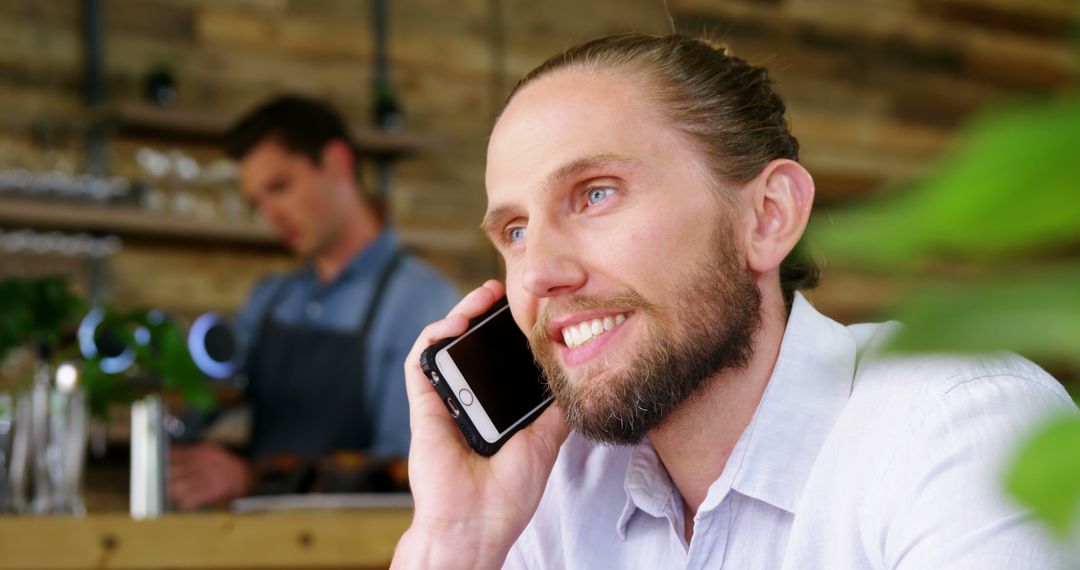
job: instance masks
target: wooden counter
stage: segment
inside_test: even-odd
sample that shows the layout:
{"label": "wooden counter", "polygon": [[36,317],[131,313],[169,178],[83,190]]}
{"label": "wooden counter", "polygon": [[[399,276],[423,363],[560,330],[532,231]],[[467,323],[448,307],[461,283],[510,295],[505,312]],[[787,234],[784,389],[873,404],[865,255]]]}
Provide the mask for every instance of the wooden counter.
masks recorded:
{"label": "wooden counter", "polygon": [[169,515],[155,520],[135,521],[125,515],[93,515],[81,518],[12,516],[0,518],[0,569],[26,570],[194,568],[204,569],[259,568],[364,568],[387,567],[398,539],[409,525],[412,514],[410,509],[380,509],[357,511],[259,513],[238,515],[225,513]]}

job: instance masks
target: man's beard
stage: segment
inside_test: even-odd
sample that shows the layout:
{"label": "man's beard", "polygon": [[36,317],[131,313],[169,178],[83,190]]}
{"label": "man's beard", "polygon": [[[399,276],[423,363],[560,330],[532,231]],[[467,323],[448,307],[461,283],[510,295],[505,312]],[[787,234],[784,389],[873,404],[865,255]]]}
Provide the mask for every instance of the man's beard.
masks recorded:
{"label": "man's beard", "polygon": [[[721,371],[746,368],[753,353],[753,337],[760,323],[761,297],[753,276],[740,262],[731,242],[718,235],[712,245],[716,254],[703,269],[687,273],[670,291],[671,306],[660,308],[632,291],[608,298],[575,297],[548,304],[529,336],[533,352],[569,425],[588,438],[608,445],[634,445],[651,430],[662,424],[674,410],[694,397]],[[556,309],[562,314],[595,310],[633,311],[633,319],[639,320],[646,335],[628,361],[611,361],[603,354],[575,374],[576,382],[570,379],[548,335],[547,329]]]}

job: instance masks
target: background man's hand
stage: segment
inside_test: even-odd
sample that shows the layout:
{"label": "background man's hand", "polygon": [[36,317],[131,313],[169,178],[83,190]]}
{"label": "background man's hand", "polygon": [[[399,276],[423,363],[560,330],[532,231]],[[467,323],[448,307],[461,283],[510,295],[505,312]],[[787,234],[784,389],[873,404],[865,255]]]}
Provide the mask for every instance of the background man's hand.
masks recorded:
{"label": "background man's hand", "polygon": [[439,340],[465,333],[470,319],[482,314],[504,295],[502,283],[489,281],[463,299],[446,318],[430,325],[422,331],[404,365],[410,407],[411,441],[409,461],[409,477],[415,505],[413,524],[399,542],[393,567],[426,568],[436,567],[489,568],[501,566],[506,554],[535,512],[561,445],[567,436],[568,429],[557,406],[552,405],[532,424],[516,434],[491,458],[482,457],[470,448],[439,397],[419,367],[421,351]]}
{"label": "background man's hand", "polygon": [[168,488],[169,496],[175,506],[182,511],[221,503],[245,495],[250,491],[252,483],[251,467],[243,460],[216,443],[200,443],[194,445],[171,448],[170,453],[169,484]]}

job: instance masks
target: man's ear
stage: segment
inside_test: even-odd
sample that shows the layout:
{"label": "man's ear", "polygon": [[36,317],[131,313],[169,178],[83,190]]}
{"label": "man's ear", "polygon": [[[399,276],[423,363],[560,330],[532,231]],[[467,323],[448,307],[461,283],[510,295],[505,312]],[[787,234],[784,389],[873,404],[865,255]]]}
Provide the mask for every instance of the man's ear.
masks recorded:
{"label": "man's ear", "polygon": [[813,179],[807,170],[798,163],[788,159],[778,159],[771,161],[747,187],[751,189],[752,211],[751,230],[747,250],[747,262],[750,269],[758,273],[765,273],[777,268],[803,235],[810,214],[815,191]]}
{"label": "man's ear", "polygon": [[322,164],[337,180],[344,180],[350,182],[354,182],[355,164],[354,165],[355,158],[353,152],[345,141],[338,139],[334,139],[325,144],[321,152]]}

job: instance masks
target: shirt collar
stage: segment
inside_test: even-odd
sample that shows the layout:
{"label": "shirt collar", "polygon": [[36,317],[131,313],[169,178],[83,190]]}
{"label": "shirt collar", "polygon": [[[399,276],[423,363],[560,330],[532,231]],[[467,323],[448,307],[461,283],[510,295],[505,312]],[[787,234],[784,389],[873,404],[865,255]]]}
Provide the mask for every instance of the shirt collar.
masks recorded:
{"label": "shirt collar", "polygon": [[625,541],[625,527],[631,518],[638,509],[654,517],[664,517],[671,514],[673,500],[676,495],[676,490],[670,478],[647,436],[641,443],[631,448],[624,483],[627,500],[617,522],[617,533]]}
{"label": "shirt collar", "polygon": [[[817,312],[801,294],[796,293],[776,363],[766,389],[751,421],[734,448],[722,474],[712,486],[699,510],[706,511],[718,506],[730,488],[794,514],[810,471],[829,432],[850,395],[856,364],[856,341],[847,328]],[[628,499],[617,525],[618,534],[625,538],[625,526],[637,509],[657,517],[664,516],[676,491],[648,439],[631,449],[624,487]]]}
{"label": "shirt collar", "polygon": [[[400,247],[400,241],[394,232],[389,229],[383,229],[380,233],[372,242],[353,257],[334,281],[325,285],[326,288],[332,287],[336,284],[349,279],[354,279],[366,275],[373,274],[388,261],[390,256]],[[318,280],[313,267],[310,263],[305,266],[305,274],[309,279]]]}
{"label": "shirt collar", "polygon": [[801,294],[797,293],[774,370],[753,419],[741,438],[746,440],[745,451],[735,473],[732,488],[745,495],[759,499],[794,514],[807,479],[825,440],[850,396],[855,372],[857,353],[856,341],[847,328],[816,311]]}

